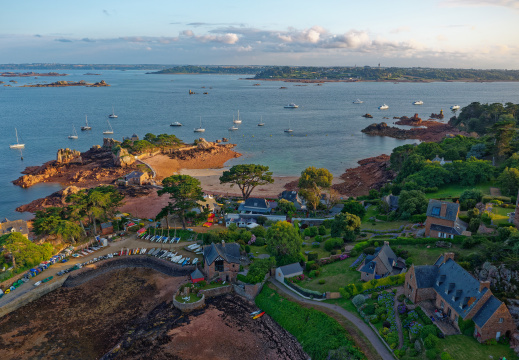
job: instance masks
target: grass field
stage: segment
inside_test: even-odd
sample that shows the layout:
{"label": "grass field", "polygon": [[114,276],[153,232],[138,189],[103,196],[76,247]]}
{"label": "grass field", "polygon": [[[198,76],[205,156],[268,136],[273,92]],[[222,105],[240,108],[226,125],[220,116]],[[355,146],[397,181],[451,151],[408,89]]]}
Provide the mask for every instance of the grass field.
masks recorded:
{"label": "grass field", "polygon": [[[331,264],[322,266],[320,269],[320,275],[312,280],[300,283],[300,286],[312,290],[323,292],[328,291],[337,292],[339,288],[351,283],[360,282],[360,272],[350,270],[349,266],[355,261],[356,257],[352,257],[342,261],[338,261]],[[319,284],[319,280],[325,279],[325,284]]]}
{"label": "grass field", "polygon": [[424,244],[417,244],[415,245],[400,245],[396,246],[396,248],[408,251],[410,261],[415,265],[432,265],[437,259],[440,255],[446,252],[453,252],[464,255],[475,251],[475,249],[463,249],[455,245],[450,248],[440,248],[434,247],[434,243],[430,248],[427,248],[428,245]]}
{"label": "grass field", "polygon": [[250,245],[251,251],[251,253],[255,256],[257,256],[263,254],[268,254],[267,249],[266,251],[266,246],[258,246]]}
{"label": "grass field", "polygon": [[313,252],[317,252],[319,260],[321,258],[330,257],[331,253],[325,250],[324,247],[324,241],[322,242],[321,243],[319,248],[314,248],[312,245],[313,239],[309,240],[304,240],[304,242],[308,245],[303,245],[302,248],[302,252],[304,253],[308,251]]}
{"label": "grass field", "polygon": [[441,188],[436,192],[432,193],[427,193],[426,197],[430,199],[437,199],[446,198],[459,197],[465,190],[470,189],[478,189],[482,191],[484,195],[490,195],[490,187],[494,185],[492,181],[480,184],[473,186],[465,186],[457,184],[450,184],[445,186]]}
{"label": "grass field", "polygon": [[474,338],[463,335],[454,335],[452,336],[448,336],[443,340],[440,341],[438,345],[441,350],[449,353],[453,359],[460,360],[478,360],[499,359],[504,356],[507,359],[518,359],[514,352],[509,346],[500,344],[496,345],[482,345]]}
{"label": "grass field", "polygon": [[405,221],[391,221],[393,222],[376,221],[374,226],[372,222],[363,222],[361,225],[361,230],[391,230],[398,229],[401,227],[399,226],[410,224],[409,222]]}

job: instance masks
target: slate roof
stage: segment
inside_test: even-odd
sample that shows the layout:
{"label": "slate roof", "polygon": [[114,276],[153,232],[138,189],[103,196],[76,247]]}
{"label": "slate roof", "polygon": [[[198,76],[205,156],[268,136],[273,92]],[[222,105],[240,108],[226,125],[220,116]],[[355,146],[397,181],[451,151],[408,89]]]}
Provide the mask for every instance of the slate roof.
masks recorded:
{"label": "slate roof", "polygon": [[140,178],[145,173],[138,171],[132,171],[132,172],[128,174],[125,176],[125,180],[129,180],[133,178]]}
{"label": "slate roof", "polygon": [[394,210],[398,209],[399,204],[398,206],[399,197],[394,195],[388,195],[383,199],[389,206],[390,210]]}
{"label": "slate roof", "polygon": [[281,193],[280,199],[284,199],[293,202],[299,202],[298,192],[296,191],[292,191],[286,190]]}
{"label": "slate roof", "polygon": [[438,271],[438,267],[434,265],[425,265],[423,266],[415,266],[415,276],[418,289],[425,288],[432,288],[436,280],[437,275]]}
{"label": "slate roof", "polygon": [[432,224],[430,227],[431,230],[438,231],[444,233],[455,235],[461,235],[462,231],[460,232],[456,229],[452,227],[444,226],[442,225]]}
{"label": "slate roof", "polygon": [[303,269],[299,263],[295,263],[287,265],[278,268],[282,273],[285,277],[289,277],[297,274],[303,272]]}
{"label": "slate roof", "polygon": [[[440,200],[430,199],[426,213],[427,217],[430,217],[452,221],[456,221],[459,208],[459,204],[439,201]],[[442,203],[447,205],[446,214],[445,216],[440,216]],[[438,207],[440,210],[436,212],[435,211]]]}
{"label": "slate roof", "polygon": [[401,262],[399,264],[397,257],[389,245],[385,244],[380,248],[377,248],[376,254],[367,256],[362,267],[359,271],[369,273],[374,273],[378,262],[382,264],[385,269],[386,270],[382,273],[377,274],[383,276],[389,273],[393,273],[396,268],[396,273],[400,273],[403,268],[405,268],[405,264]]}
{"label": "slate roof", "polygon": [[482,328],[499,307],[503,303],[497,299],[493,294],[480,309],[473,318],[473,320],[478,327]]}
{"label": "slate roof", "polygon": [[367,259],[364,265],[360,270],[360,272],[364,272],[366,273],[373,274],[375,271],[376,265],[376,261],[369,261],[368,263]]}
{"label": "slate roof", "polygon": [[102,229],[107,228],[113,227],[112,223],[110,222],[105,222],[107,223],[102,223],[101,226]]}
{"label": "slate roof", "polygon": [[437,277],[433,287],[441,298],[450,306],[455,309],[458,314],[464,319],[477,302],[478,302],[489,289],[484,288],[479,293],[480,282],[477,280],[458,264],[454,260],[450,259],[438,267]]}
{"label": "slate roof", "polygon": [[191,276],[191,279],[197,279],[204,278],[204,276],[198,268],[196,270],[192,272],[190,276]]}
{"label": "slate roof", "polygon": [[236,243],[229,243],[225,245],[212,243],[211,245],[204,248],[204,260],[207,265],[211,265],[219,256],[225,261],[229,263],[240,263],[240,245]]}

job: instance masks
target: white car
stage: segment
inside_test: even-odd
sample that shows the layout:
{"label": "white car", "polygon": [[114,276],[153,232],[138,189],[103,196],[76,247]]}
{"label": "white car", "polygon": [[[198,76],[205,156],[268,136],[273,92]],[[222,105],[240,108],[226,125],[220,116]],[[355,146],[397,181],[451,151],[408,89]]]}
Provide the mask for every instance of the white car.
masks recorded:
{"label": "white car", "polygon": [[35,283],[34,286],[38,286],[43,282],[39,281]]}

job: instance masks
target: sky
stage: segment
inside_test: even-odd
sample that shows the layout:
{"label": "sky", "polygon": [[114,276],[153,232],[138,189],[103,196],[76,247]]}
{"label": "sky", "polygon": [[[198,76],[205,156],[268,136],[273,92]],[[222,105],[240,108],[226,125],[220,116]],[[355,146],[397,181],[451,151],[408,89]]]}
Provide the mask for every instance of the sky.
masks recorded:
{"label": "sky", "polygon": [[68,0],[18,0],[3,2],[0,26],[0,63],[172,64],[219,65],[369,66],[432,67],[519,69],[519,0],[355,0],[312,0],[270,0],[254,1],[232,0],[103,0],[74,1]]}

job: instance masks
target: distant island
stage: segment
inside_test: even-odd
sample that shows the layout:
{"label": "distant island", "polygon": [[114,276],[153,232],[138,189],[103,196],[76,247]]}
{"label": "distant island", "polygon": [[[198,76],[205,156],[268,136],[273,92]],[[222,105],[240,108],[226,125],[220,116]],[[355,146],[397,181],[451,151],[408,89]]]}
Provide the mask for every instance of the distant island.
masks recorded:
{"label": "distant island", "polygon": [[52,83],[46,84],[42,84],[24,85],[19,87],[63,87],[76,86],[97,87],[102,87],[111,86],[108,84],[103,80],[99,82],[93,83],[88,83],[83,80],[76,82],[59,81]]}
{"label": "distant island", "polygon": [[256,74],[253,79],[258,80],[277,80],[311,82],[323,82],[344,81],[348,82],[363,81],[419,82],[448,81],[473,81],[477,82],[492,81],[519,81],[519,70],[503,70],[493,69],[489,70],[475,69],[453,69],[431,68],[404,68],[392,67],[386,68],[365,66],[361,67],[293,67],[286,66],[282,67],[270,67]]}
{"label": "distant island", "polygon": [[165,69],[155,72],[150,72],[146,74],[257,74],[262,71],[266,69],[266,67],[254,66],[189,66],[177,66],[170,68]]}
{"label": "distant island", "polygon": [[15,72],[2,72],[4,73],[0,73],[0,76],[5,77],[31,77],[56,76],[68,76],[68,74],[62,74],[54,72],[44,73],[27,72],[23,73]]}

